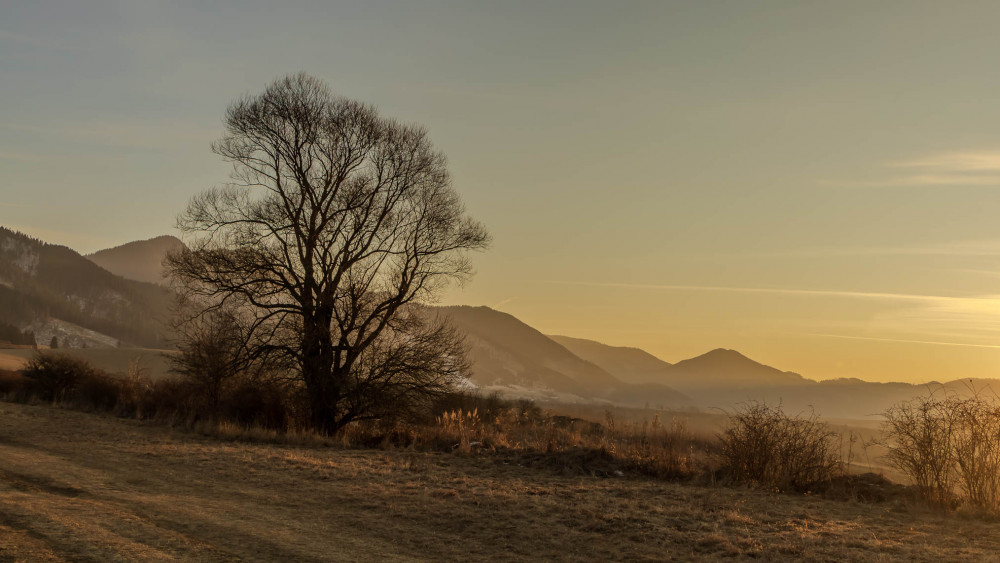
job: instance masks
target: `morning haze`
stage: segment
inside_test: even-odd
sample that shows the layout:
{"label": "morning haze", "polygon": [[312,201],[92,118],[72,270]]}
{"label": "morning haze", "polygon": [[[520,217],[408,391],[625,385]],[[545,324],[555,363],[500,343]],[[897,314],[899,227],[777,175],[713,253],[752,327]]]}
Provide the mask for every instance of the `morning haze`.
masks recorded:
{"label": "morning haze", "polygon": [[996,561],[1000,545],[1000,226],[999,3],[993,2],[887,1],[235,1],[0,2],[0,561],[716,561]]}
{"label": "morning haze", "polygon": [[93,3],[10,4],[0,25],[0,67],[4,104],[0,111],[0,223],[84,253],[173,232],[174,217],[192,195],[220,182],[228,170],[206,148],[220,133],[219,115],[235,93],[252,91],[275,76],[300,68],[322,77],[340,94],[375,104],[386,114],[425,125],[444,154],[469,211],[491,228],[493,249],[477,259],[475,280],[443,297],[445,303],[497,306],[545,332],[640,347],[672,362],[723,346],[816,379],[843,377],[914,382],[995,375],[1000,311],[995,205],[1000,184],[1000,144],[996,130],[1000,76],[995,71],[997,6],[987,3],[894,2],[822,3],[755,2],[663,3],[385,3],[360,5],[327,3],[237,3]]}

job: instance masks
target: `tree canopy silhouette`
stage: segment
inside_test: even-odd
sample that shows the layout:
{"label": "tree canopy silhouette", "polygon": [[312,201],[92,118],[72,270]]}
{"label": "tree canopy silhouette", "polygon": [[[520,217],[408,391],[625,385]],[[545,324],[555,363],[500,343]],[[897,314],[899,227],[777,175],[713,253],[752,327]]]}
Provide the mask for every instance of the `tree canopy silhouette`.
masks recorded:
{"label": "tree canopy silhouette", "polygon": [[194,197],[177,221],[189,246],[168,258],[168,268],[190,296],[203,302],[205,310],[222,307],[241,311],[244,352],[255,358],[292,366],[308,395],[312,422],[317,429],[331,433],[350,421],[380,415],[380,409],[442,391],[464,370],[462,346],[455,332],[421,311],[420,305],[431,300],[450,282],[470,277],[469,251],[485,249],[490,239],[483,225],[469,217],[451,183],[444,155],[433,147],[424,129],[379,116],[374,107],[334,95],[323,82],[304,73],[274,80],[261,94],[243,96],[230,105],[225,116],[226,135],[213,145],[213,151],[233,164],[232,182]]}

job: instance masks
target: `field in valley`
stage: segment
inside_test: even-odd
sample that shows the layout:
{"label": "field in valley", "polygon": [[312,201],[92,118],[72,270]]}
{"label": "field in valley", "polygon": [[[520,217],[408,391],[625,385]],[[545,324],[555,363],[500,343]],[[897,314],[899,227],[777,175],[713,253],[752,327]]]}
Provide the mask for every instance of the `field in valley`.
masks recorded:
{"label": "field in valley", "polygon": [[430,560],[682,560],[739,557],[797,560],[993,560],[1000,544],[996,523],[959,515],[944,516],[901,501],[872,504],[662,481],[634,476],[604,478],[521,466],[522,457],[495,455],[451,454],[290,446],[223,441],[152,424],[47,407],[0,403],[0,560],[24,561],[97,560]]}
{"label": "field in valley", "polygon": [[[84,360],[94,367],[113,374],[123,374],[129,372],[130,366],[137,365],[150,379],[158,379],[169,375],[170,365],[169,359],[166,354],[171,353],[161,350],[138,348],[68,348],[55,350],[56,353],[63,353]],[[28,347],[19,347],[15,348],[0,348],[0,370],[9,370],[13,371],[21,369],[30,358],[36,353],[35,349]]]}

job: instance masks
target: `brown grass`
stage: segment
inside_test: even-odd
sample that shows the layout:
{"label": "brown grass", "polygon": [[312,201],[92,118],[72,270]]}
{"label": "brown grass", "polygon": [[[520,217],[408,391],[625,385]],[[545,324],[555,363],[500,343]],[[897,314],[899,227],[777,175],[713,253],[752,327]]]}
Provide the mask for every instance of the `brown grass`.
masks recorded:
{"label": "brown grass", "polygon": [[668,482],[628,473],[623,477],[598,477],[534,468],[515,458],[469,452],[456,454],[393,449],[383,451],[233,442],[140,422],[47,407],[0,403],[0,560],[346,560],[710,560],[728,557],[773,560],[992,560],[1000,546],[994,523],[936,514],[902,502],[867,504]]}

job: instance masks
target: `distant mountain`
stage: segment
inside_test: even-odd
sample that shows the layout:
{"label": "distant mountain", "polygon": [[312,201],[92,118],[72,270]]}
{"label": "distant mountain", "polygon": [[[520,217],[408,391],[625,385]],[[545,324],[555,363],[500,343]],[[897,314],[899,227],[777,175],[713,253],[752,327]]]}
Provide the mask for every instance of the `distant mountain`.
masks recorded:
{"label": "distant mountain", "polygon": [[792,372],[785,372],[755,361],[734,350],[716,349],[697,357],[670,364],[639,348],[609,346],[596,341],[562,336],[550,336],[556,341],[578,356],[599,366],[623,381],[634,384],[657,383],[669,385],[678,389],[734,388],[800,384],[808,381],[800,375]]}
{"label": "distant mountain", "polygon": [[0,226],[0,322],[25,330],[33,330],[38,344],[49,344],[52,336],[56,336],[61,344],[75,346],[103,346],[121,343],[151,347],[166,346],[166,333],[161,323],[166,317],[171,298],[167,289],[156,285],[129,280],[110,273],[67,247],[48,244]]}
{"label": "distant mountain", "polygon": [[166,235],[146,240],[130,242],[113,248],[102,250],[86,256],[86,258],[108,271],[124,278],[151,283],[164,283],[165,279],[163,260],[168,253],[184,248],[183,242],[176,237]]}
{"label": "distant mountain", "polygon": [[512,316],[486,307],[436,307],[439,313],[447,316],[458,330],[465,334],[470,348],[469,358],[473,365],[472,382],[484,386],[515,386],[539,389],[548,389],[590,399],[604,399],[627,404],[653,404],[674,407],[690,405],[690,400],[679,393],[661,384],[654,384],[643,390],[621,381],[600,367],[575,355],[560,344]]}
{"label": "distant mountain", "polygon": [[696,357],[678,362],[671,367],[669,383],[680,387],[704,389],[719,388],[735,388],[778,386],[793,386],[812,382],[797,373],[782,371],[755,361],[734,350],[719,348]]}
{"label": "distant mountain", "polygon": [[1000,379],[967,379],[941,383],[933,382],[924,384],[867,382],[852,377],[818,382],[793,372],[783,371],[757,362],[734,350],[716,349],[700,356],[672,364],[658,359],[640,349],[608,346],[594,341],[554,335],[553,339],[578,356],[599,366],[623,381],[639,385],[654,382],[664,384],[691,398],[698,407],[729,409],[749,401],[761,401],[773,405],[781,404],[786,411],[796,413],[815,412],[825,417],[844,418],[864,418],[879,414],[892,405],[928,393],[942,393],[962,397],[977,393],[988,395],[1000,393]]}
{"label": "distant mountain", "polygon": [[485,307],[442,307],[437,310],[448,317],[458,330],[465,334],[470,345],[470,357],[474,365],[473,381],[485,384],[510,384],[531,387],[544,386],[556,390],[599,395],[620,386],[621,382],[599,367],[576,356],[538,331],[510,315]]}
{"label": "distant mountain", "polygon": [[591,340],[554,335],[548,335],[551,339],[560,344],[576,355],[591,362],[600,367],[622,381],[635,384],[654,383],[664,383],[672,372],[672,365],[639,348],[610,346]]}

